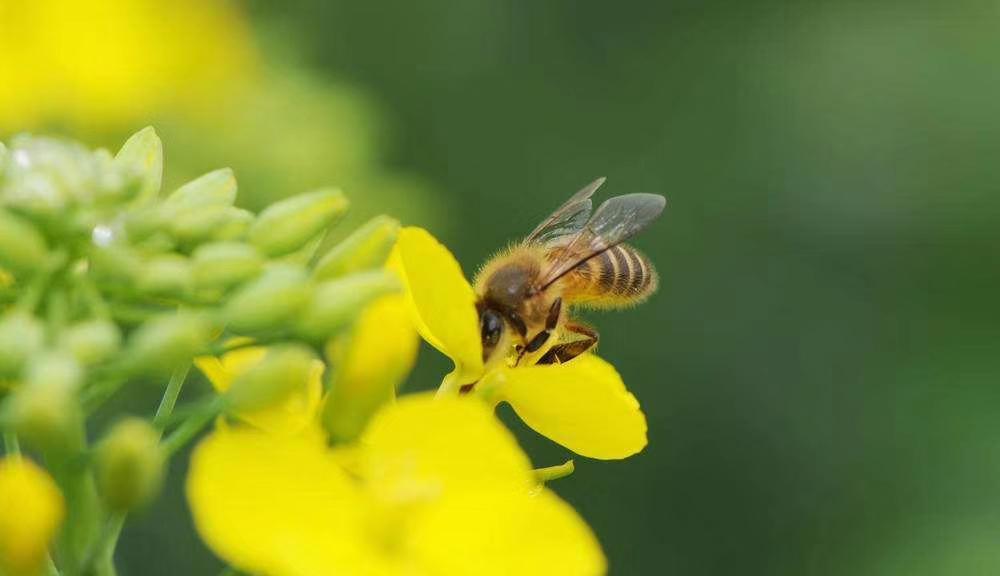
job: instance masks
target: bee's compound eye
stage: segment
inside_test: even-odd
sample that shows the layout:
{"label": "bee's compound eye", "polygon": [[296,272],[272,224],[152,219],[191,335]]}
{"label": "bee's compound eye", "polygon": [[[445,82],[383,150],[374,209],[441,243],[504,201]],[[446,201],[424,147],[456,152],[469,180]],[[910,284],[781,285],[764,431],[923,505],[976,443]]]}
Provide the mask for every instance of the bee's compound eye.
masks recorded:
{"label": "bee's compound eye", "polygon": [[503,323],[502,319],[498,313],[489,309],[485,309],[481,316],[481,334],[483,345],[490,347],[495,346],[499,341],[503,327]]}

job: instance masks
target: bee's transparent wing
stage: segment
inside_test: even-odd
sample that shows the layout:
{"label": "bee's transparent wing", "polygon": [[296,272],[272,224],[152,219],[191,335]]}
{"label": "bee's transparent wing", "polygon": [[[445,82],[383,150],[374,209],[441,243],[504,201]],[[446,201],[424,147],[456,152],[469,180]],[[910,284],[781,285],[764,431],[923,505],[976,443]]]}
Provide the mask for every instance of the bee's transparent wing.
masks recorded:
{"label": "bee's transparent wing", "polygon": [[607,180],[602,177],[592,182],[577,192],[545,220],[541,223],[525,238],[524,243],[550,244],[555,243],[561,238],[572,235],[580,231],[590,218],[592,207],[591,195]]}
{"label": "bee's transparent wing", "polygon": [[576,235],[565,242],[558,250],[557,256],[539,280],[539,289],[543,290],[551,284],[580,264],[623,242],[632,237],[651,223],[662,213],[666,201],[662,195],[637,193],[614,197],[601,204],[590,219]]}

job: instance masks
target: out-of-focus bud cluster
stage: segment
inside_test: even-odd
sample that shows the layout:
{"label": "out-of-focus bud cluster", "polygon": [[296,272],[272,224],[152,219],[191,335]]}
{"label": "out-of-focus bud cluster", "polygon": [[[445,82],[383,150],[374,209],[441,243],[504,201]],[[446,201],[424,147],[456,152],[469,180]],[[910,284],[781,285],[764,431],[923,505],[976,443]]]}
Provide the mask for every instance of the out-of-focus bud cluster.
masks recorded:
{"label": "out-of-focus bud cluster", "polygon": [[[237,206],[237,180],[229,168],[213,171],[171,191],[162,192],[163,153],[157,133],[148,127],[131,137],[116,155],[60,140],[19,135],[0,149],[0,430],[60,465],[55,482],[78,498],[87,485],[104,513],[128,512],[155,497],[170,452],[169,426],[196,432],[196,427],[165,418],[124,420],[104,433],[93,447],[86,437],[86,419],[123,387],[152,381],[164,385],[172,375],[184,374],[194,357],[220,354],[237,339],[268,347],[265,357],[206,405],[231,414],[253,412],[280,401],[309,378],[330,342],[336,342],[338,360],[345,365],[333,372],[340,381],[337,409],[329,408],[323,422],[340,437],[351,437],[376,405],[386,399],[409,368],[416,336],[404,335],[404,360],[382,359],[373,350],[351,352],[350,342],[377,349],[380,337],[371,322],[360,328],[364,311],[377,322],[396,313],[371,304],[398,293],[399,281],[383,267],[400,226],[395,220],[380,215],[337,243],[332,227],[349,207],[345,196],[337,189],[322,189],[287,198],[255,214]],[[77,539],[82,526],[93,524],[93,510],[69,505],[66,522],[77,527],[66,538]],[[357,380],[366,375],[360,363],[376,363],[370,387]],[[168,416],[177,398],[168,388],[161,407]],[[63,555],[73,562],[72,546]],[[207,421],[206,411],[193,420]],[[80,485],[80,473],[90,479]]]}

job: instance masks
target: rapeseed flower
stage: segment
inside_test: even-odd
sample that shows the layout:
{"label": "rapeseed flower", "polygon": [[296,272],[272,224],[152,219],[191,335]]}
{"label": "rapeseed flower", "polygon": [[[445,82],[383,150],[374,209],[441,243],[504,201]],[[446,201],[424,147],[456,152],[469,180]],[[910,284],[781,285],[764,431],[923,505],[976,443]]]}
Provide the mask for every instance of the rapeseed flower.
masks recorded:
{"label": "rapeseed flower", "polygon": [[[302,381],[289,383],[290,393],[267,406],[237,412],[238,418],[269,433],[281,435],[296,434],[317,423],[316,416],[323,392],[322,381],[324,366],[321,361],[315,359]],[[234,349],[218,357],[204,356],[195,359],[195,364],[209,380],[216,392],[223,394],[229,391],[235,381],[261,363],[267,354],[267,347],[247,345],[248,340],[241,339],[228,342]]]}
{"label": "rapeseed flower", "polygon": [[419,333],[427,342],[452,359],[456,367],[442,382],[440,394],[458,393],[463,386],[475,383],[474,392],[493,403],[507,402],[528,426],[580,455],[601,459],[620,459],[639,452],[646,444],[646,420],[635,397],[628,392],[620,376],[612,365],[593,354],[585,354],[563,364],[514,366],[504,362],[484,365],[475,294],[453,255],[426,230],[412,227],[401,230],[390,264],[403,280],[412,318]]}
{"label": "rapeseed flower", "polygon": [[34,129],[51,123],[86,129],[121,128],[163,112],[199,113],[223,106],[254,73],[257,57],[246,20],[230,3],[213,0],[180,0],[166,4],[152,0],[101,0],[82,2],[71,0],[0,1],[0,133]]}
{"label": "rapeseed flower", "polygon": [[18,455],[12,455],[0,460],[0,574],[27,575],[38,573],[44,562],[49,545],[59,528],[65,515],[64,500],[53,479],[43,470],[29,460]]}
{"label": "rapeseed flower", "polygon": [[319,437],[306,434],[283,438],[246,426],[220,427],[205,439],[194,451],[186,487],[196,528],[212,550],[237,569],[276,576],[328,574],[407,575],[596,575],[605,572],[605,560],[593,533],[573,509],[547,489],[536,484],[530,462],[515,441],[483,404],[460,398],[409,395],[379,410],[357,443],[332,449]]}

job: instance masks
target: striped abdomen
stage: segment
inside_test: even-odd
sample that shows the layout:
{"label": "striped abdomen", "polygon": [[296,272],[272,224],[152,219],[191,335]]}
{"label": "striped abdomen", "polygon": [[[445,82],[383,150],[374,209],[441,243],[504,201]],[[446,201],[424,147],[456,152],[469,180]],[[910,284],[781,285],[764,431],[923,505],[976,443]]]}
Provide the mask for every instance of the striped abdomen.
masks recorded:
{"label": "striped abdomen", "polygon": [[563,297],[572,303],[611,308],[635,304],[642,301],[656,290],[658,281],[656,273],[648,259],[631,246],[620,244],[609,249],[580,264],[567,276],[563,291]]}

